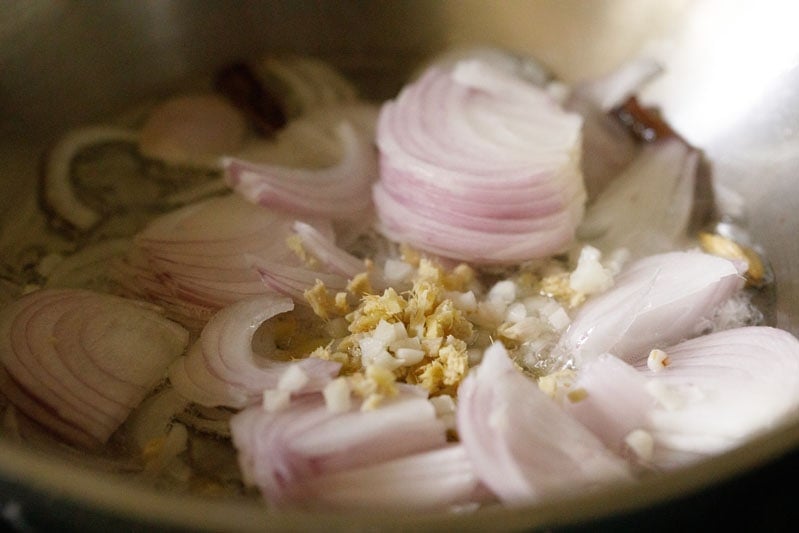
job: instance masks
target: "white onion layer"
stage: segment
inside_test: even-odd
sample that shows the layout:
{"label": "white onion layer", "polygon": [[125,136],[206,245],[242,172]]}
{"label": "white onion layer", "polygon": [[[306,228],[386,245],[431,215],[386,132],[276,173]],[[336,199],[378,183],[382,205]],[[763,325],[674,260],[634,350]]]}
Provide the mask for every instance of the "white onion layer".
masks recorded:
{"label": "white onion layer", "polygon": [[743,287],[744,279],[742,275],[745,266],[720,257],[698,252],[671,252],[643,258],[628,265],[616,279],[614,288],[596,296],[581,307],[571,324],[560,340],[558,349],[562,350],[564,356],[573,359],[578,365],[607,352],[628,361],[646,357],[651,349],[666,346],[697,335],[709,324],[709,320],[717,306],[728,299]]}
{"label": "white onion layer", "polygon": [[662,469],[685,465],[686,458],[700,458],[724,452],[752,437],[774,427],[788,417],[799,415],[799,341],[789,333],[775,328],[752,326],[723,331],[689,340],[665,349],[670,363],[661,372],[653,372],[646,367],[646,361],[635,365],[650,381],[649,391],[659,403],[650,414],[652,434],[656,444],[653,462]]}
{"label": "white onion layer", "polygon": [[665,356],[662,366],[652,371],[646,359],[636,362],[634,367],[609,354],[604,354],[582,366],[573,387],[575,400],[563,399],[565,410],[584,424],[610,448],[630,455],[630,435],[642,434],[651,439],[652,449],[642,457],[630,457],[659,470],[674,469],[726,451],[794,416],[799,415],[799,341],[788,332],[768,327],[752,326],[727,330],[691,339],[663,349]]}

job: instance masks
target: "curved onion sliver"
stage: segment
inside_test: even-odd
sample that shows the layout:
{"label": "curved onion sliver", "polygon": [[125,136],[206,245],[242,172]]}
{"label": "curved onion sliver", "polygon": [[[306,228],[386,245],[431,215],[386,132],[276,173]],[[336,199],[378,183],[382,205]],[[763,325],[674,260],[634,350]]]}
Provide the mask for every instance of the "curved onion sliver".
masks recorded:
{"label": "curved onion sliver", "polygon": [[432,404],[417,392],[401,389],[397,396],[387,400],[374,410],[362,411],[355,401],[350,411],[335,414],[328,409],[321,394],[308,395],[297,398],[284,410],[269,412],[258,406],[248,408],[233,417],[231,423],[233,441],[239,453],[239,463],[246,483],[257,486],[268,502],[283,505],[307,502],[309,488],[305,488],[305,481],[323,475],[379,464],[394,459],[444,446],[446,441],[444,424],[437,418]]}
{"label": "curved onion sliver", "polygon": [[252,348],[253,337],[257,329],[270,318],[293,309],[295,304],[289,299],[273,295],[265,295],[243,300],[222,309],[210,320],[203,330],[200,338],[191,348],[186,356],[178,360],[170,367],[169,374],[171,383],[180,394],[196,403],[207,406],[225,406],[241,408],[259,401],[264,390],[275,388],[284,372],[291,366],[298,366],[310,378],[300,392],[319,391],[340,370],[340,363],[313,358],[308,358],[290,362],[270,360],[256,354]]}
{"label": "curved onion sliver", "polygon": [[84,445],[99,445],[105,442],[134,408],[165,375],[167,366],[183,351],[188,342],[188,333],[180,326],[166,319],[151,306],[117,297],[78,289],[44,289],[26,295],[3,310],[0,316],[0,361],[5,370],[8,389],[3,390],[21,411],[71,442]]}
{"label": "curved onion sliver", "polygon": [[335,166],[323,169],[310,169],[251,163],[237,158],[225,158],[223,162],[228,185],[252,203],[284,210],[297,214],[311,216],[322,216],[334,219],[346,219],[361,218],[371,205],[369,193],[371,185],[377,175],[376,159],[372,145],[360,136],[350,124],[345,122],[338,127],[337,134],[344,148],[342,160]]}
{"label": "curved onion sliver", "polygon": [[308,224],[298,221],[291,226],[299,237],[306,251],[318,260],[325,271],[344,276],[353,277],[366,269],[364,261],[355,257],[336,246],[335,242],[312,226]]}
{"label": "curved onion sliver", "polygon": [[496,343],[486,350],[480,365],[470,373],[460,385],[457,412],[457,428],[463,445],[472,461],[477,475],[503,502],[515,505],[529,503],[567,491],[585,489],[609,482],[629,479],[630,475],[624,461],[610,452],[590,431],[568,415],[530,379],[526,377],[515,367],[501,343]]}
{"label": "curved onion sliver", "polygon": [[581,308],[558,343],[565,356],[574,360],[578,365],[608,351],[627,362],[646,357],[653,348],[659,348],[700,334],[707,326],[715,308],[743,287],[745,265],[712,255],[699,252],[671,252],[647,257],[630,264],[615,280],[615,286],[603,294],[596,296]]}

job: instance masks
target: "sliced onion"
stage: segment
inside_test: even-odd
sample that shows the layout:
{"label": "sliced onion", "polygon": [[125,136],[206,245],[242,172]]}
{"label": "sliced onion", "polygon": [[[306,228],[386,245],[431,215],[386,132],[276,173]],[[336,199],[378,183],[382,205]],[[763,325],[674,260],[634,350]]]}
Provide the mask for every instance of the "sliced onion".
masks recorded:
{"label": "sliced onion", "polygon": [[355,257],[336,246],[334,241],[310,225],[302,222],[295,222],[292,227],[301,240],[306,251],[320,262],[323,269],[328,272],[352,278],[365,270],[364,261]]}
{"label": "sliced onion", "polygon": [[625,438],[632,432],[639,429],[648,429],[648,416],[656,402],[646,388],[647,378],[630,365],[610,354],[606,353],[587,363],[579,369],[578,376],[572,387],[573,394],[567,396],[563,402],[565,411],[591,430],[608,448],[619,454],[628,454]]}
{"label": "sliced onion", "polygon": [[424,510],[444,510],[451,506],[473,502],[485,498],[479,491],[479,483],[467,454],[461,445],[450,445],[439,449],[402,457],[373,465],[315,477],[305,483],[303,489],[309,493],[308,501],[312,507],[328,507],[338,509],[381,508]]}
{"label": "sliced onion", "polygon": [[371,143],[363,139],[350,124],[345,122],[337,130],[337,134],[344,148],[342,160],[334,166],[323,169],[309,169],[262,164],[254,164],[237,158],[225,158],[224,165],[228,185],[251,202],[292,212],[299,215],[322,216],[334,219],[348,219],[361,218],[371,205],[369,193],[371,185],[377,176],[376,157]]}
{"label": "sliced onion", "polygon": [[181,326],[167,320],[151,307],[117,297],[78,289],[44,289],[30,293],[3,310],[0,316],[0,360],[7,374],[3,391],[21,411],[73,443],[94,446],[104,443],[157,383],[164,379],[168,364],[183,351],[188,341],[188,334]]}
{"label": "sliced onion", "polygon": [[561,251],[573,241],[574,231],[583,214],[584,192],[579,168],[580,118],[562,111],[546,92],[508,71],[480,61],[462,61],[447,69],[431,67],[415,82],[405,87],[398,97],[382,106],[377,136],[381,157],[381,178],[373,192],[382,232],[390,238],[447,257],[486,263],[512,263]]}
{"label": "sliced onion", "polygon": [[[197,319],[206,319],[213,311],[242,299],[271,292],[253,266],[253,259],[292,267],[301,265],[300,260],[287,244],[287,239],[295,234],[294,224],[296,217],[252,205],[234,194],[213,198],[175,210],[154,220],[135,237],[136,249],[128,255],[126,263],[116,267],[121,281],[130,291],[162,304],[177,316],[186,316]],[[317,231],[320,239],[332,239],[333,231],[328,221],[308,217],[305,221]]]}
{"label": "sliced onion", "polygon": [[584,220],[578,229],[578,236],[604,252],[609,253],[616,249],[625,248],[638,257],[672,250],[679,247],[684,239],[691,214],[699,153],[677,138],[667,138],[645,146],[636,158],[599,196],[587,209]]}
{"label": "sliced onion", "polygon": [[515,505],[526,504],[569,491],[584,490],[604,484],[631,478],[625,462],[613,454],[585,427],[569,416],[531,380],[523,375],[513,364],[501,343],[496,343],[485,351],[481,364],[472,371],[460,385],[457,412],[458,433],[480,479],[505,503]]}
{"label": "sliced onion", "polygon": [[573,98],[566,103],[566,108],[581,115],[584,120],[582,131],[582,157],[581,168],[584,178],[584,182],[589,202],[594,201],[597,197],[636,157],[640,150],[640,145],[621,122],[615,117],[601,110],[590,100]]}
{"label": "sliced onion", "polygon": [[43,178],[43,194],[45,203],[61,218],[79,230],[86,230],[100,221],[100,215],[81,201],[74,191],[72,180],[72,160],[84,149],[98,145],[112,143],[136,143],[139,138],[138,133],[132,130],[109,126],[91,126],[68,131],[48,153]]}
{"label": "sliced onion", "polygon": [[647,360],[637,361],[633,367],[607,353],[583,366],[573,386],[575,401],[565,400],[565,410],[588,427],[611,448],[629,454],[629,437],[637,432],[651,439],[652,447],[642,456],[635,459],[657,469],[674,469],[728,450],[769,429],[789,417],[799,415],[799,340],[785,331],[767,327],[752,326],[728,330],[695,338],[664,349],[665,358],[662,365],[650,365]]}
{"label": "sliced onion", "polygon": [[293,120],[272,139],[252,139],[240,150],[231,156],[255,164],[262,164],[313,169],[319,169],[332,166],[339,162],[345,154],[346,144],[341,141],[339,129],[343,123],[348,123],[364,143],[371,144],[374,139],[379,109],[376,104],[356,102],[328,107],[317,108]]}
{"label": "sliced onion", "polygon": [[559,348],[579,365],[608,351],[626,361],[645,358],[651,349],[663,347],[700,334],[718,305],[727,300],[743,287],[745,265],[715,256],[698,252],[672,252],[650,256],[630,264],[618,277],[613,288],[589,301],[581,308],[559,342]]}
{"label": "sliced onion", "polygon": [[242,145],[247,133],[247,123],[245,118],[235,107],[219,96],[208,94],[174,96],[162,103],[151,112],[141,129],[139,143],[139,151],[146,157],[164,162],[169,165],[206,168],[218,168],[220,157],[237,151]]}
{"label": "sliced onion", "polygon": [[313,287],[317,280],[322,282],[327,289],[337,293],[347,290],[348,278],[334,274],[326,274],[310,268],[288,266],[277,262],[260,260],[253,257],[249,257],[252,266],[258,272],[265,287],[276,293],[289,297],[299,304],[308,305],[305,295],[305,291]]}
{"label": "sliced onion", "polygon": [[171,383],[180,394],[196,403],[207,406],[226,406],[240,408],[260,401],[264,390],[276,388],[280,378],[290,366],[297,366],[307,375],[308,381],[298,392],[319,391],[340,370],[340,363],[311,358],[289,362],[274,360],[256,354],[253,349],[253,336],[259,327],[274,316],[292,310],[295,304],[289,299],[272,295],[264,295],[240,301],[221,310],[210,320],[203,330],[200,338],[191,348],[186,356],[178,360],[170,367],[169,374]]}
{"label": "sliced onion", "polygon": [[376,410],[362,411],[355,401],[351,410],[344,413],[334,413],[327,408],[322,394],[307,395],[294,400],[288,408],[275,412],[268,412],[260,407],[251,407],[234,416],[231,423],[233,441],[239,453],[239,463],[246,483],[257,486],[268,502],[281,505],[300,503],[307,504],[310,489],[304,484],[315,477],[378,464],[398,458],[443,446],[446,440],[444,424],[436,418],[434,406],[417,392],[400,391],[397,396],[385,402]]}
{"label": "sliced onion", "polygon": [[668,357],[668,364],[664,369],[656,372],[647,368],[645,360],[635,365],[651,382],[649,389],[658,403],[650,415],[651,431],[656,443],[653,463],[665,469],[685,464],[686,459],[695,459],[723,452],[799,413],[799,341],[788,332],[770,327],[753,326],[728,330],[692,339],[664,349]]}
{"label": "sliced onion", "polygon": [[634,160],[640,148],[628,129],[615,117],[610,114],[610,110],[619,105],[661,72],[661,66],[651,58],[641,57],[624,64],[619,68],[602,77],[588,80],[575,86],[564,105],[567,109],[578,113],[584,118],[583,133],[582,167],[588,196],[591,201]]}

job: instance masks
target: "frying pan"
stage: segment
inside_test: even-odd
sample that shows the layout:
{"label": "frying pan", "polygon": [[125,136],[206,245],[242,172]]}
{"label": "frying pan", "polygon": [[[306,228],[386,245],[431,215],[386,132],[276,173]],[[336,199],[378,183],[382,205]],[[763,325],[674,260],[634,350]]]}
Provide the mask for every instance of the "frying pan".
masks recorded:
{"label": "frying pan", "polygon": [[[52,2],[44,0],[7,0],[0,11],[0,220],[7,229],[35,194],[41,151],[68,129],[110,116],[146,99],[174,93],[188,79],[240,58],[287,51],[312,54],[330,61],[361,84],[367,97],[390,98],[424,58],[449,47],[473,43],[497,45],[534,56],[560,79],[570,83],[597,76],[642,53],[656,55],[665,65],[665,73],[641,92],[641,100],[660,109],[665,119],[690,142],[703,150],[710,163],[719,215],[739,225],[762,250],[775,275],[774,318],[778,327],[799,334],[799,176],[799,33],[795,28],[799,6],[793,1],[651,0],[554,0],[487,2],[474,0],[406,1],[163,1]],[[645,481],[641,485],[567,497],[533,507],[484,509],[475,514],[337,514],[271,513],[259,501],[216,499],[161,492],[121,477],[0,439],[0,516],[18,530],[246,531],[251,530],[548,530],[669,528],[709,523],[776,527],[791,520],[788,496],[778,496],[775,483],[790,481],[798,469],[799,424],[792,420],[743,447],[690,468]],[[29,236],[18,228],[20,242]]]}

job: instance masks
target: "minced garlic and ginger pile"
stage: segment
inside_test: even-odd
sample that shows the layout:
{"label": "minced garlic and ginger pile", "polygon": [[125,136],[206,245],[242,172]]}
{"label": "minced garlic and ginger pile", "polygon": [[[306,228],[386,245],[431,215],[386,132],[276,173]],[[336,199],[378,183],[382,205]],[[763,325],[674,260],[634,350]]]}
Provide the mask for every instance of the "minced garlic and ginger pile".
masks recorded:
{"label": "minced garlic and ginger pile", "polygon": [[[341,362],[341,376],[327,386],[325,396],[329,408],[337,412],[349,409],[350,393],[363,398],[362,409],[375,409],[384,398],[396,395],[400,383],[423,386],[440,405],[454,406],[458,386],[471,367],[479,363],[484,350],[495,340],[501,340],[508,348],[519,368],[538,380],[542,390],[554,396],[558,383],[570,377],[569,363],[552,352],[558,338],[571,322],[569,312],[580,306],[588,296],[609,288],[624,259],[622,253],[603,264],[599,251],[589,246],[583,248],[575,267],[570,271],[567,256],[531,262],[516,268],[494,274],[481,274],[466,263],[446,265],[404,245],[396,258],[387,259],[384,269],[392,284],[381,291],[375,290],[368,279],[372,260],[365,260],[366,270],[350,281],[346,292],[333,293],[318,279],[314,287],[305,291],[305,297],[316,315],[325,321],[331,340],[312,351],[309,356]],[[305,345],[299,327],[295,325],[292,343]],[[309,256],[295,242],[293,248],[301,259]]]}

